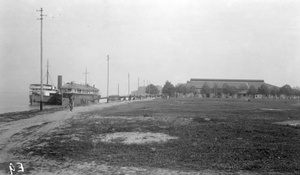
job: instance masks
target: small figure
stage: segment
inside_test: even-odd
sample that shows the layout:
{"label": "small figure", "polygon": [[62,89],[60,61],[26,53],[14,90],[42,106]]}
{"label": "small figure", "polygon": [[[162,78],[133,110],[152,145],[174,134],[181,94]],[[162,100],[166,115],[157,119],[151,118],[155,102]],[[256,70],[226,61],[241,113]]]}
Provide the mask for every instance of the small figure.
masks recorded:
{"label": "small figure", "polygon": [[69,97],[69,103],[70,111],[72,111],[74,106],[74,98],[73,94],[70,94]]}

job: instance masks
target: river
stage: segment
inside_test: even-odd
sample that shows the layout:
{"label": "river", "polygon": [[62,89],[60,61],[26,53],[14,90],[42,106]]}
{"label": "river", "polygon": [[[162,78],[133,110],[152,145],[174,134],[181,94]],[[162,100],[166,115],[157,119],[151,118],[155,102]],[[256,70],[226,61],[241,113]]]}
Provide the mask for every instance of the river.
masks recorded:
{"label": "river", "polygon": [[[20,92],[0,92],[0,114],[11,112],[26,111],[34,109],[38,109],[41,107],[38,105],[33,105],[31,106],[29,102],[29,93],[27,92],[24,93]],[[48,105],[46,106],[43,107],[46,108],[59,107],[56,105]]]}

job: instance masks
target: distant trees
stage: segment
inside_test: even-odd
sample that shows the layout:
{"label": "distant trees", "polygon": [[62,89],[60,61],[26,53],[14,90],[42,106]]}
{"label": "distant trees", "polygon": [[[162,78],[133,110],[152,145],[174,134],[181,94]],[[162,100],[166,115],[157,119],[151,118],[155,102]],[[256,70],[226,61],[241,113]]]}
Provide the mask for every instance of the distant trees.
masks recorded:
{"label": "distant trees", "polygon": [[146,87],[146,91],[145,92],[149,94],[154,95],[159,94],[159,90],[155,85],[151,84]]}
{"label": "distant trees", "polygon": [[293,88],[294,93],[296,96],[300,96],[300,87],[297,86]]}
{"label": "distant trees", "polygon": [[231,96],[237,93],[237,88],[233,86],[231,86],[226,83],[224,83],[222,87],[222,90],[224,94],[231,95]]}
{"label": "distant trees", "polygon": [[186,85],[184,84],[179,84],[177,85],[176,85],[175,90],[178,94],[179,93],[186,95],[188,93],[188,89]]}
{"label": "distant trees", "polygon": [[211,93],[211,88],[207,85],[209,84],[205,83],[204,84],[201,89],[201,94],[207,97],[209,97]]}
{"label": "distant trees", "polygon": [[248,94],[248,95],[252,96],[253,98],[254,96],[257,92],[256,88],[252,85],[249,87]]}
{"label": "distant trees", "polygon": [[162,89],[162,94],[167,95],[171,97],[173,97],[175,94],[175,90],[176,90],[174,86],[171,82],[167,81],[166,82]]}
{"label": "distant trees", "polygon": [[[284,95],[287,97],[291,97],[296,96],[300,97],[300,87],[295,87],[293,88],[289,85],[285,85],[279,88],[275,86],[271,86],[267,84],[262,84],[258,87],[257,88],[251,84],[250,88],[247,84],[242,84],[239,86],[230,86],[229,84],[225,83],[224,83],[222,87],[217,87],[219,86],[215,83],[212,88],[208,83],[204,83],[201,89],[200,93],[205,97],[210,97],[212,94],[214,98],[215,97],[222,96],[220,95],[224,94],[228,96],[233,96],[238,94],[238,92],[244,91],[240,95],[245,93],[245,90],[247,91],[247,95],[254,97],[256,94],[260,94],[265,96],[268,97],[271,95],[274,97],[279,97],[280,95]],[[162,90],[162,94],[168,95],[171,97],[175,95],[175,93],[184,94],[182,95],[191,94],[191,93],[195,96],[199,93],[198,89],[194,86],[191,86],[187,84],[177,84],[175,88],[171,82],[167,81],[166,81],[165,85],[164,85]],[[147,90],[147,93],[153,92],[151,93],[156,93],[156,91],[152,92],[147,86],[146,92]]]}
{"label": "distant trees", "polygon": [[193,95],[196,95],[197,93],[197,88],[194,86],[188,86],[185,84],[178,84],[177,86],[176,84],[175,91],[178,93],[180,93],[184,95],[188,94],[193,93]]}
{"label": "distant trees", "polygon": [[270,94],[273,96],[279,96],[279,88],[275,87],[274,87],[270,89]]}
{"label": "distant trees", "polygon": [[284,95],[289,96],[293,95],[293,90],[290,85],[286,85],[282,86],[279,90],[279,93]]}
{"label": "distant trees", "polygon": [[196,96],[198,92],[196,87],[194,86],[189,86],[188,89],[188,93],[193,93],[194,96]]}
{"label": "distant trees", "polygon": [[248,86],[245,84],[241,84],[238,88],[238,90],[242,90],[240,91],[244,90],[248,90]]}
{"label": "distant trees", "polygon": [[250,88],[248,90],[248,95],[255,95],[256,93],[261,94],[267,96],[271,95],[273,96],[277,96],[284,95],[288,97],[296,95],[296,96],[300,96],[300,89],[299,87],[295,87],[293,88],[289,85],[285,85],[281,87],[280,88],[276,87],[269,88],[267,85],[263,84],[260,86],[259,86],[256,90],[254,86],[250,86]]}
{"label": "distant trees", "polygon": [[257,88],[258,93],[266,96],[269,96],[270,92],[269,88],[264,84],[262,84],[259,88],[258,86],[258,90]]}

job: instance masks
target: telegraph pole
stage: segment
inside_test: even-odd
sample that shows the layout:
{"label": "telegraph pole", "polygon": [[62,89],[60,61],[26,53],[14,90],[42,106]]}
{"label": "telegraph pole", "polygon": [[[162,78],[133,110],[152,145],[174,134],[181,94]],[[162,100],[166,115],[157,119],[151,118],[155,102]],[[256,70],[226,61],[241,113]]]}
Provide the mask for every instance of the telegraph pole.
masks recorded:
{"label": "telegraph pole", "polygon": [[139,87],[139,77],[138,79],[138,89]]}
{"label": "telegraph pole", "polygon": [[109,101],[109,55],[107,55],[107,104]]}
{"label": "telegraph pole", "polygon": [[41,85],[40,98],[40,110],[43,110],[43,49],[42,45],[43,47],[42,43],[43,43],[42,37],[43,21],[43,16],[47,16],[45,15],[43,15],[43,10],[42,8],[39,10],[36,11],[40,11],[40,18],[37,19],[40,20],[41,20],[41,24],[40,39],[40,46],[41,46],[40,50],[41,48],[40,53],[40,59],[41,75],[41,80],[40,85],[41,83],[40,87]]}

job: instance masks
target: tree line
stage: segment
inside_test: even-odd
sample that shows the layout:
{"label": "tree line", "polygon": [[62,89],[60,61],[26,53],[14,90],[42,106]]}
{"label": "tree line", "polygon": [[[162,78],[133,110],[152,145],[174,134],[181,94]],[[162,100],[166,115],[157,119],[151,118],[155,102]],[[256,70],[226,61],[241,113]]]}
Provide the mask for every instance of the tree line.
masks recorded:
{"label": "tree line", "polygon": [[[249,96],[253,96],[256,94],[261,94],[265,96],[270,96],[268,95],[277,96],[283,95],[288,96],[300,96],[300,89],[299,87],[295,87],[293,88],[289,85],[288,84],[281,87],[280,88],[276,87],[269,88],[267,85],[263,84],[257,88],[255,88],[252,84],[249,88],[247,85],[243,84],[238,87],[234,86],[230,86],[229,84],[225,83],[224,83],[222,87],[218,87],[215,83],[213,87],[210,87],[206,82],[202,87],[200,92],[203,96],[208,97],[212,94],[214,94],[214,96],[221,96],[222,94],[226,94],[231,96],[245,90],[245,91]],[[177,84],[175,87],[170,81],[166,81],[162,89],[162,93],[163,95],[167,95],[170,97],[174,97],[177,93],[185,95],[187,94],[191,94],[195,95],[199,93],[196,87],[194,86],[188,86],[185,84]],[[157,86],[151,84],[146,87],[146,93],[153,95],[156,95],[160,93],[160,91]]]}

